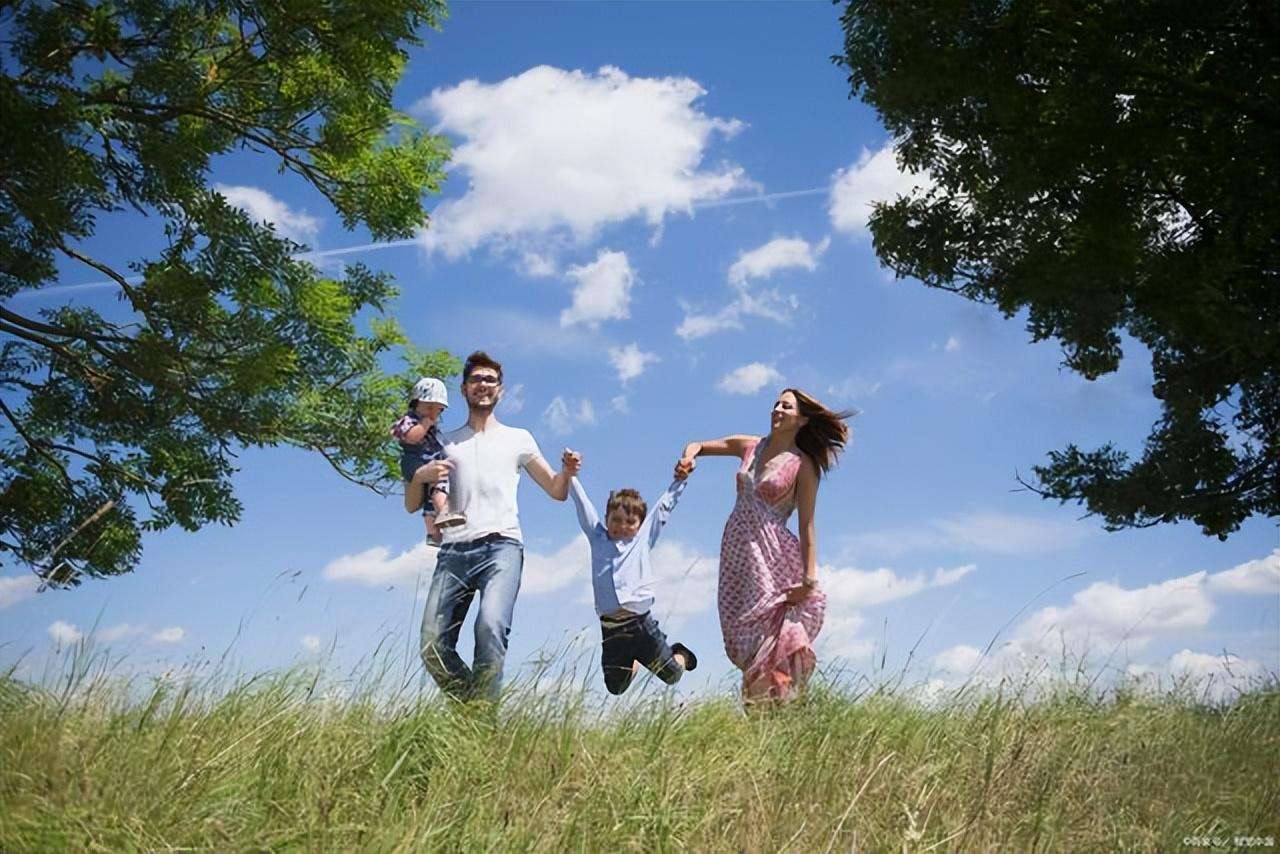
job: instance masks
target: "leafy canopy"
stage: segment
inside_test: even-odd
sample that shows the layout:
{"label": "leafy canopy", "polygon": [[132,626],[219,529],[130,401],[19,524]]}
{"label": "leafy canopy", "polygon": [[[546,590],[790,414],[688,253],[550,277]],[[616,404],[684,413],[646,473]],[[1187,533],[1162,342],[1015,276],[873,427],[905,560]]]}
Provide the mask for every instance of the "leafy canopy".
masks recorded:
{"label": "leafy canopy", "polygon": [[[407,236],[426,223],[422,194],[438,190],[449,151],[443,139],[421,131],[391,107],[391,94],[420,26],[438,26],[445,10],[441,0],[126,0],[99,2],[8,3],[0,9],[0,317],[0,560],[32,566],[53,585],[128,571],[137,564],[143,532],[234,522],[242,509],[230,485],[237,451],[247,447],[287,445],[319,451],[344,477],[376,488],[395,477],[386,426],[413,375],[457,373],[459,362],[446,352],[419,353],[384,311],[396,293],[387,277],[357,265],[331,277],[297,256],[301,247],[229,205],[208,183],[212,158],[245,148],[266,155],[325,195],[348,228],[363,224],[376,239]],[[163,224],[165,248],[120,270],[83,248],[101,218],[128,208]],[[124,320],[29,292],[58,284],[57,263],[67,265],[72,282],[88,275],[109,280],[118,291]],[[382,367],[397,349],[407,364],[403,375],[387,374]],[[34,313],[26,305],[56,305]]]}
{"label": "leafy canopy", "polygon": [[874,107],[895,139],[901,165],[931,175],[932,189],[878,207],[869,222],[878,256],[897,274],[998,307],[1007,317],[1026,310],[1032,340],[1060,340],[1067,366],[1090,380],[1117,369],[1125,332],[1149,348],[1161,414],[1137,459],[1110,443],[1091,451],[1070,445],[1034,469],[1042,496],[1083,503],[1112,530],[1187,519],[1223,539],[1252,514],[1280,515],[1280,56],[1280,7],[1274,3],[1046,2],[1039,0],[919,0],[909,3],[860,0],[843,9],[844,54],[834,59],[848,69],[852,92]]}

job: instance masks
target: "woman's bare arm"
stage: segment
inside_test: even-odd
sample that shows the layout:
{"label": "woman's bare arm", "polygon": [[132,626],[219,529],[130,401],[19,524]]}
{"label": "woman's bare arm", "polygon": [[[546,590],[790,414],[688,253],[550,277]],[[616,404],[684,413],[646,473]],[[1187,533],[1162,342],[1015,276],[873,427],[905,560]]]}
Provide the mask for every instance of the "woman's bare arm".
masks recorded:
{"label": "woman's bare arm", "polygon": [[676,466],[675,477],[680,478],[685,477],[696,468],[696,456],[732,456],[741,457],[752,442],[756,441],[759,437],[743,434],[736,434],[717,439],[691,442],[686,445]]}
{"label": "woman's bare arm", "polygon": [[759,437],[751,435],[738,434],[724,437],[719,439],[691,442],[686,445],[682,457],[691,458],[698,456],[741,456],[749,445]]}
{"label": "woman's bare arm", "polygon": [[814,520],[818,482],[818,475],[814,463],[806,456],[802,455],[796,483],[796,504],[798,516],[798,526],[802,566],[804,571],[803,580],[808,587],[817,583],[816,557],[816,529]]}

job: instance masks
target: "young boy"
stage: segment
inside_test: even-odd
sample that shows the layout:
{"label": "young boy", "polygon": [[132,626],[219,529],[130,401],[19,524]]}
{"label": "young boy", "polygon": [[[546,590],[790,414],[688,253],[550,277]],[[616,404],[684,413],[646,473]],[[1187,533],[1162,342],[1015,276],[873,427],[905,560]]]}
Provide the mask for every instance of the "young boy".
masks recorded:
{"label": "young boy", "polygon": [[[696,669],[697,657],[680,642],[669,646],[665,636],[649,612],[654,600],[650,585],[652,575],[650,553],[686,485],[683,478],[674,481],[657,501],[652,513],[646,516],[646,504],[635,489],[622,489],[609,494],[603,525],[576,475],[571,481],[570,493],[576,505],[579,522],[590,544],[594,604],[602,624],[602,664],[606,689],[616,696],[626,691],[641,664],[669,685],[678,682],[684,672]],[[565,471],[575,475],[580,467],[580,456],[566,448],[562,460]]]}
{"label": "young boy", "polygon": [[[440,415],[448,405],[446,387],[441,380],[431,377],[423,377],[416,383],[411,391],[408,412],[392,425],[391,433],[401,444],[400,466],[403,479],[409,483],[418,467],[444,457],[437,426]],[[449,512],[448,498],[449,485],[446,477],[432,485],[424,502],[424,519],[429,541],[437,543],[442,539],[440,529],[465,524],[466,518],[463,514]]]}

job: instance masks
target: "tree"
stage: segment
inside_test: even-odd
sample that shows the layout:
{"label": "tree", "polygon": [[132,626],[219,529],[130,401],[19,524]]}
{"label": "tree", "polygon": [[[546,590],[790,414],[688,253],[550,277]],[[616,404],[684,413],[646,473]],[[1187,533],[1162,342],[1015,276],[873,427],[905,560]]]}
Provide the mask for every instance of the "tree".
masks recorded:
{"label": "tree", "polygon": [[1037,492],[1048,498],[1082,503],[1112,530],[1187,519],[1223,539],[1252,514],[1280,515],[1280,45],[1280,7],[1271,2],[1045,2],[1041,0],[859,0],[843,9],[844,54],[833,59],[847,69],[852,92],[874,107],[893,137],[901,166],[931,176],[932,188],[877,207],[870,221],[876,253],[896,273],[998,308],[1007,318],[1025,310],[1032,340],[1058,339],[1066,366],[1091,380],[1119,367],[1124,331],[1148,348],[1162,413],[1136,459],[1110,443],[1091,451],[1070,445],[1034,468]]}
{"label": "tree", "polygon": [[[395,476],[387,425],[412,375],[457,373],[459,362],[447,353],[414,350],[385,310],[396,293],[388,277],[357,265],[331,277],[297,256],[303,248],[234,208],[208,184],[213,157],[245,148],[266,155],[325,195],[348,229],[362,223],[376,239],[407,236],[426,223],[422,193],[437,190],[449,151],[443,139],[421,131],[391,107],[391,92],[421,25],[438,26],[445,10],[441,0],[304,0],[276,3],[247,0],[71,0],[5,4],[0,12],[0,344],[0,560],[32,567],[51,585],[130,571],[140,556],[142,532],[235,522],[241,510],[230,483],[238,450],[285,444],[317,451],[348,479],[379,489]],[[127,208],[163,226],[165,249],[122,270],[90,255],[84,245],[102,218]],[[119,291],[123,320],[69,304],[34,314],[20,293],[57,284],[58,263],[73,264],[70,281],[105,277]],[[401,376],[385,372],[397,349],[408,365]]]}

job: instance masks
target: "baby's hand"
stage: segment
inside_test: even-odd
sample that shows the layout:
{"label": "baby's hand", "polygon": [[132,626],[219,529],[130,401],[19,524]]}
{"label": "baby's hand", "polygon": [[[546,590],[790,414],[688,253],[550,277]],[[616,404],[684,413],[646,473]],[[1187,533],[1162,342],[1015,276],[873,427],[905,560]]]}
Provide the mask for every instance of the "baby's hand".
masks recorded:
{"label": "baby's hand", "polygon": [[434,520],[431,516],[423,516],[429,541],[436,543],[440,543],[442,539],[441,529],[437,526]]}
{"label": "baby's hand", "polygon": [[406,444],[411,445],[417,445],[424,441],[428,432],[428,428],[419,423],[414,425],[406,430],[403,434],[401,441]]}
{"label": "baby's hand", "polygon": [[562,456],[562,468],[565,473],[575,477],[580,471],[581,467],[581,454],[565,447]]}

